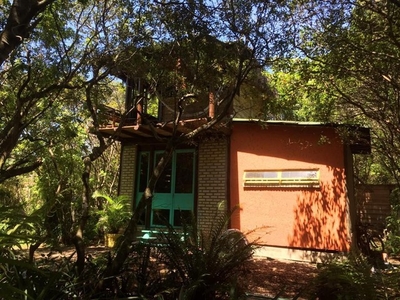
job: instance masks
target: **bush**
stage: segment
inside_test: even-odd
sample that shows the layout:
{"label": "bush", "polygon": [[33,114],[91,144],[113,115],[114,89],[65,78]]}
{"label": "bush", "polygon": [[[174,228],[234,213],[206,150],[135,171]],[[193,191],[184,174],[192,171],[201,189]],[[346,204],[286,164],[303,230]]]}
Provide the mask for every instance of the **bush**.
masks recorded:
{"label": "bush", "polygon": [[105,199],[106,203],[104,209],[97,211],[99,218],[97,224],[97,228],[101,231],[107,233],[118,233],[126,224],[129,220],[132,214],[130,201],[128,196],[118,196],[114,199],[106,195],[95,192],[92,197],[97,197]]}
{"label": "bush", "polygon": [[209,232],[205,233],[197,228],[197,221],[193,216],[189,222],[183,222],[183,227],[181,232],[177,232],[172,226],[168,226],[168,232],[162,235],[167,245],[159,249],[162,255],[162,262],[169,271],[169,277],[175,278],[176,285],[175,287],[177,292],[179,289],[179,299],[189,299],[193,300],[200,299],[204,300],[211,299],[238,299],[244,296],[245,289],[244,282],[238,280],[246,271],[246,263],[252,258],[254,245],[247,242],[243,234],[235,230],[226,230],[229,218],[229,216],[223,216],[216,220]]}
{"label": "bush", "polygon": [[[62,299],[66,295],[64,291],[65,283],[61,277],[65,274],[57,270],[53,272],[54,266],[50,269],[41,268],[30,262],[22,255],[15,254],[18,252],[9,247],[9,242],[3,243],[5,241],[0,239],[0,299],[8,300],[9,299],[34,299],[38,300],[45,299]],[[19,237],[22,241],[25,236],[20,235]]]}
{"label": "bush", "polygon": [[366,300],[371,299],[377,299],[377,294],[375,290],[375,278],[371,276],[371,267],[363,257],[359,256],[360,257],[351,257],[344,261],[337,261],[331,262],[322,266],[313,284],[312,291],[309,298],[311,299],[328,300],[343,300],[362,299]]}
{"label": "bush", "polygon": [[399,189],[395,189],[391,194],[390,200],[391,204],[391,214],[386,220],[388,233],[387,238],[385,245],[389,253],[394,254],[400,254],[400,193]]}

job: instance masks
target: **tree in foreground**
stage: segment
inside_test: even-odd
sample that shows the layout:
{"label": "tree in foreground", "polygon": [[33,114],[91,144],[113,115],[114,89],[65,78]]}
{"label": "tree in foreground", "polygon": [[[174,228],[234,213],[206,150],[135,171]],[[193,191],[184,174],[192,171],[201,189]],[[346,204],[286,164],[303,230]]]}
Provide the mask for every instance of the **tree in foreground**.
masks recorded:
{"label": "tree in foreground", "polygon": [[[160,100],[160,90],[171,88],[176,101],[171,110],[172,136],[166,138],[157,135],[154,127],[152,130],[154,138],[165,145],[165,149],[150,177],[142,197],[138,201],[136,208],[113,258],[105,273],[106,279],[118,274],[131,250],[131,246],[135,239],[138,224],[142,214],[151,204],[156,183],[176,148],[180,145],[193,143],[207,131],[226,125],[235,114],[232,110],[232,104],[245,90],[255,86],[254,91],[262,96],[262,85],[265,93],[268,89],[268,85],[261,74],[264,68],[277,56],[281,55],[287,48],[283,28],[275,28],[273,24],[283,19],[284,9],[277,4],[271,5],[262,1],[244,2],[240,1],[222,2],[166,3],[150,6],[153,26],[158,29],[153,31],[152,42],[132,48],[119,57],[115,70],[121,77],[132,78],[143,78],[149,85],[148,90],[154,94],[148,97]],[[176,129],[188,113],[188,107],[206,102],[208,107],[210,93],[218,108],[209,117],[208,121],[182,134]],[[145,114],[141,114],[142,122],[148,124]],[[201,109],[196,113],[204,113]]]}
{"label": "tree in foreground", "polygon": [[[195,101],[203,94],[208,94],[210,87],[215,93],[215,100],[224,108],[202,126],[182,135],[176,135],[165,141],[166,150],[151,178],[138,211],[150,204],[156,180],[168,161],[173,150],[180,144],[192,142],[197,136],[224,121],[229,120],[231,103],[243,90],[243,84],[248,78],[259,79],[257,75],[273,58],[282,54],[286,49],[284,27],[274,27],[286,11],[278,4],[267,4],[262,1],[245,2],[239,1],[184,2],[180,3],[151,1],[79,1],[75,2],[55,1],[15,1],[2,7],[4,19],[1,38],[1,99],[0,182],[5,182],[17,176],[36,170],[39,177],[41,201],[47,202],[47,216],[57,216],[64,241],[71,241],[76,245],[79,272],[83,272],[85,255],[84,246],[84,234],[91,212],[93,186],[91,180],[93,164],[115,140],[103,138],[99,131],[102,120],[102,104],[106,103],[114,77],[123,66],[143,77],[155,86],[173,80],[179,101],[173,113],[175,126],[179,123],[187,103]],[[105,274],[117,274],[128,255],[139,213],[131,218],[124,240]],[[81,125],[91,122],[91,132],[97,140],[93,145],[86,143]],[[50,219],[46,219],[48,228],[42,238],[48,238],[52,228]],[[83,182],[80,188],[77,184],[78,175]],[[83,163],[79,166],[79,153]]]}

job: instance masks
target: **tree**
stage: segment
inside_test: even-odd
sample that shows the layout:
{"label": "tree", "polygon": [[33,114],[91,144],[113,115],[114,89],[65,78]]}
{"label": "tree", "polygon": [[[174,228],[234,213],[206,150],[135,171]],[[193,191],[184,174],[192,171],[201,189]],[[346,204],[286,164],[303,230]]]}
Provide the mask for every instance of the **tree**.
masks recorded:
{"label": "tree", "polygon": [[266,109],[271,119],[304,121],[331,122],[335,121],[340,114],[335,108],[335,101],[336,97],[333,91],[329,89],[326,85],[309,75],[318,73],[319,69],[318,65],[314,64],[310,60],[297,58],[297,59],[280,60],[274,63],[272,70],[267,75],[269,81],[274,91],[274,97],[266,103]]}
{"label": "tree", "polygon": [[[105,272],[104,278],[110,278],[118,273],[129,253],[134,240],[139,219],[145,209],[151,204],[156,183],[177,146],[186,143],[190,143],[210,129],[230,119],[231,105],[248,79],[255,78],[274,58],[287,50],[284,37],[284,28],[274,28],[274,22],[278,22],[283,14],[283,8],[277,4],[268,4],[263,1],[195,2],[189,1],[180,3],[170,2],[155,2],[151,14],[158,30],[154,32],[153,42],[139,47],[133,47],[121,57],[120,65],[117,63],[116,70],[129,78],[144,78],[155,86],[149,88],[157,94],[157,89],[172,86],[177,103],[173,115],[173,135],[168,138],[154,136],[165,144],[165,151],[150,177],[145,190],[134,212],[114,257]],[[178,134],[176,129],[184,114],[189,102],[201,102],[201,97],[210,93],[211,89],[221,109],[204,124],[184,134]]]}
{"label": "tree", "polygon": [[[10,16],[2,34],[3,50],[5,59],[0,76],[1,87],[0,94],[1,107],[0,132],[0,183],[22,174],[30,172],[40,167],[39,174],[44,183],[46,175],[50,183],[44,195],[54,203],[50,210],[62,209],[55,204],[63,198],[63,206],[73,205],[65,191],[71,192],[70,188],[76,189],[71,195],[79,199],[77,208],[79,219],[74,221],[74,225],[78,224],[75,234],[66,229],[72,228],[71,216],[63,215],[70,220],[62,223],[65,228],[64,240],[68,239],[74,242],[78,251],[78,260],[81,271],[85,255],[82,243],[83,231],[87,222],[92,191],[89,180],[92,162],[102,155],[113,142],[97,134],[97,142],[90,148],[88,142],[82,140],[75,147],[71,148],[83,125],[90,119],[97,129],[99,125],[97,109],[107,96],[107,86],[110,82],[109,69],[100,64],[100,53],[117,56],[121,49],[121,43],[114,43],[116,37],[107,32],[113,30],[113,35],[123,23],[106,24],[121,12],[121,7],[118,1],[105,3],[40,1],[15,1],[13,5],[3,8],[10,10]],[[75,163],[78,154],[85,164],[81,176],[84,189],[80,195],[76,197],[78,190],[74,179],[79,168],[72,169],[73,163],[63,169],[62,157],[72,150],[76,152],[72,155]],[[10,49],[11,39],[10,34],[18,33],[25,25],[24,43],[17,43],[14,36],[14,48]],[[40,240],[34,247],[40,245]],[[27,23],[18,25],[22,21]]]}
{"label": "tree", "polygon": [[390,172],[393,179],[399,183],[400,166],[399,161],[399,122],[400,114],[398,97],[400,79],[399,74],[400,32],[399,19],[400,9],[398,1],[352,1],[345,0],[336,2],[326,1],[303,1],[295,8],[293,20],[304,26],[298,26],[294,32],[297,50],[297,54],[312,61],[318,67],[318,71],[309,69],[306,75],[320,83],[320,87],[326,87],[334,94],[336,110],[340,121],[344,120],[369,126],[372,130],[373,144],[373,149],[380,164]]}
{"label": "tree", "polygon": [[37,0],[15,0],[11,3],[4,1],[2,10],[4,16],[8,15],[8,18],[1,24],[5,24],[0,34],[0,67],[8,59],[10,54],[20,46],[31,34],[40,21],[40,16],[42,12],[44,12],[47,7],[52,4],[56,0],[35,1]]}
{"label": "tree", "polygon": [[[150,203],[156,181],[175,148],[180,144],[190,142],[209,129],[224,120],[228,121],[230,104],[241,91],[245,80],[258,80],[262,69],[277,56],[283,55],[289,45],[285,41],[286,27],[276,26],[286,13],[285,3],[266,3],[262,1],[189,1],[177,2],[133,0],[129,1],[112,0],[103,2],[93,1],[70,2],[64,1],[18,1],[4,9],[12,19],[4,29],[2,54],[4,59],[0,76],[1,88],[2,117],[0,121],[0,183],[38,168],[42,176],[51,176],[50,193],[62,198],[67,195],[55,192],[64,190],[71,186],[77,187],[70,182],[76,176],[68,176],[68,168],[63,169],[68,151],[73,154],[75,164],[79,149],[70,145],[82,143],[67,133],[78,132],[79,122],[90,120],[92,133],[96,142],[90,148],[85,141],[81,147],[83,167],[81,177],[83,187],[78,209],[80,218],[72,237],[78,253],[78,268],[81,273],[84,266],[83,234],[90,215],[92,188],[90,180],[94,163],[115,141],[104,138],[99,131],[102,120],[102,106],[106,101],[105,86],[113,83],[113,75],[142,75],[156,88],[173,82],[178,102],[173,114],[175,127],[179,122],[187,104],[213,91],[221,109],[205,124],[184,135],[174,134],[172,138],[164,140],[166,147],[164,155],[150,180],[139,211]],[[107,272],[114,274],[119,270],[130,248],[131,234],[123,243]],[[24,12],[22,4],[27,4],[30,8],[22,26],[16,28],[25,30],[21,36],[15,29]],[[133,215],[127,233],[134,231],[138,214]],[[10,33],[12,37],[12,43],[5,38]],[[59,113],[67,119],[58,118]]]}

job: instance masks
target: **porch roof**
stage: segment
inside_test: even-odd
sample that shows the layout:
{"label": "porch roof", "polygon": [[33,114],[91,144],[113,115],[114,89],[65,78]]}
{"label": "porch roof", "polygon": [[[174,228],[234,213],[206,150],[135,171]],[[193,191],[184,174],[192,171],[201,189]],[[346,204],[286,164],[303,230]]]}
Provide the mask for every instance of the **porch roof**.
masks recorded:
{"label": "porch roof", "polygon": [[[186,134],[207,123],[210,118],[198,118],[186,120],[180,120],[175,129],[174,121],[165,122],[161,122],[152,117],[146,118],[139,122],[135,119],[127,119],[122,121],[118,115],[109,116],[109,122],[100,128],[100,132],[104,135],[110,137],[114,137],[118,139],[128,139],[134,141],[136,140],[142,143],[148,140],[157,140],[157,136],[162,139],[171,137],[175,130],[178,135]],[[239,123],[244,122],[262,124],[266,126],[291,126],[314,127],[327,127],[338,128],[338,132],[341,136],[344,142],[350,146],[350,149],[353,154],[367,154],[371,153],[371,142],[370,129],[362,126],[345,124],[316,122],[280,121],[282,120],[261,120],[233,118],[232,123]],[[225,134],[229,134],[230,128],[225,121],[223,125],[217,125],[213,127],[216,131]],[[342,131],[339,129],[345,129]]]}
{"label": "porch roof", "polygon": [[[146,122],[142,124],[127,122],[126,125],[119,126],[119,123],[113,122],[100,128],[100,132],[105,136],[114,137],[121,139],[133,139],[138,138],[144,141],[143,139],[156,139],[156,136],[163,138],[167,138],[173,135],[175,130],[178,135],[186,134],[203,125],[210,121],[206,118],[196,118],[198,119],[182,120],[175,126],[173,121],[167,122],[160,122],[156,121]],[[215,127],[221,133],[228,134],[229,130],[228,126],[219,125]]]}

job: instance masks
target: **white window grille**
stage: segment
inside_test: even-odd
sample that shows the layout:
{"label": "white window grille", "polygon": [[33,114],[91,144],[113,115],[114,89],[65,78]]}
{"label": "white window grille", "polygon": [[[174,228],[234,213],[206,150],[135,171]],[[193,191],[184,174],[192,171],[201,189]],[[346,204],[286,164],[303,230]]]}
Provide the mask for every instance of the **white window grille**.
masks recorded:
{"label": "white window grille", "polygon": [[318,169],[287,169],[285,170],[248,170],[244,171],[243,179],[243,183],[244,187],[301,187],[318,188],[320,185],[320,178]]}

